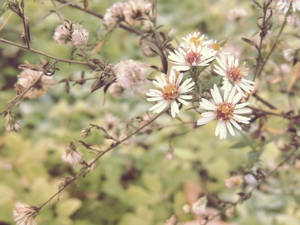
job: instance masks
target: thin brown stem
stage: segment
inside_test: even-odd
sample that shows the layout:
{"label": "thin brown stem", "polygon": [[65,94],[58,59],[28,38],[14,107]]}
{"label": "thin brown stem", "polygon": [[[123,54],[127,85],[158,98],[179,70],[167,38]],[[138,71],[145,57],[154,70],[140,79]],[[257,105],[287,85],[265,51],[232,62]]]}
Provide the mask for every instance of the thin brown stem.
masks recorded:
{"label": "thin brown stem", "polygon": [[102,156],[116,148],[118,146],[126,141],[133,136],[137,134],[152,123],[161,116],[164,112],[163,112],[159,114],[158,114],[151,119],[146,123],[140,127],[138,128],[133,132],[122,139],[116,142],[115,142],[109,147],[105,150],[97,154],[95,158],[88,164],[86,166],[82,171],[75,176],[73,177],[65,183],[63,187],[59,188],[59,190],[55,193],[47,200],[38,207],[38,210],[40,210],[46,205],[50,202],[56,197],[63,191],[71,184],[76,181],[80,177],[85,175],[91,171],[90,169]]}
{"label": "thin brown stem", "polygon": [[10,45],[18,47],[27,51],[35,53],[52,59],[56,60],[60,62],[63,62],[72,64],[76,64],[85,65],[90,67],[94,66],[91,63],[74,60],[61,58],[54,56],[50,55],[39,50],[37,50],[32,48],[28,48],[28,47],[21,44],[16,43],[2,38],[0,38],[0,42]]}

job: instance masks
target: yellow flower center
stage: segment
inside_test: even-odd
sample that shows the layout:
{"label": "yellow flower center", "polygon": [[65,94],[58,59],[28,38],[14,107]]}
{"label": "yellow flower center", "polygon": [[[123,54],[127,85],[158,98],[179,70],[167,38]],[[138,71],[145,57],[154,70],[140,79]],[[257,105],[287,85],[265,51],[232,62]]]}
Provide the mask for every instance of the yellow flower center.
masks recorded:
{"label": "yellow flower center", "polygon": [[163,88],[162,93],[163,91],[163,97],[165,100],[172,101],[176,99],[178,97],[179,93],[179,87],[173,84],[168,84]]}
{"label": "yellow flower center", "polygon": [[190,38],[190,42],[196,46],[196,47],[200,46],[201,43],[200,36],[199,34],[198,36]]}
{"label": "yellow flower center", "polygon": [[211,48],[212,46],[212,50],[213,49],[216,51],[220,51],[221,48],[219,44],[217,43],[212,43]]}
{"label": "yellow flower center", "polygon": [[231,67],[231,68],[227,70],[227,75],[228,79],[232,82],[236,82],[240,81],[243,77],[244,75],[241,69],[237,67]]}
{"label": "yellow flower center", "polygon": [[219,104],[216,111],[216,115],[217,119],[225,121],[227,121],[231,119],[233,117],[234,107],[232,104],[228,103],[223,103]]}

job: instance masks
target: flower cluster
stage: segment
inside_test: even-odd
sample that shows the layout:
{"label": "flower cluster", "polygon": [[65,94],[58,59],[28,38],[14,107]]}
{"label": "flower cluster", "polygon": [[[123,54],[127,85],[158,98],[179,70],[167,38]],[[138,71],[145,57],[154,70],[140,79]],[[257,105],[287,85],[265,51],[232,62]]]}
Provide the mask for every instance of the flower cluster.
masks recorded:
{"label": "flower cluster", "polygon": [[[24,94],[24,98],[28,98],[31,99],[43,96],[47,93],[48,90],[54,86],[54,82],[51,77],[45,76],[44,77],[43,72],[29,69],[25,68],[22,73],[18,75],[18,79],[16,85],[15,83],[15,87],[18,93],[21,93],[27,90],[28,91]],[[28,90],[26,89],[31,88]]]}
{"label": "flower cluster", "polygon": [[82,25],[78,24],[74,24],[68,21],[65,21],[64,24],[59,25],[56,29],[54,33],[53,38],[58,44],[63,45],[71,43],[73,45],[78,49],[82,48],[87,45],[89,34],[87,30],[82,27]]}
{"label": "flower cluster", "polygon": [[113,30],[119,23],[123,21],[127,24],[131,26],[137,26],[148,27],[150,21],[151,24],[152,12],[152,4],[150,1],[144,0],[130,0],[126,2],[118,2],[114,4],[109,8],[107,10],[104,16],[104,23],[109,31]]}
{"label": "flower cluster", "polygon": [[169,107],[173,118],[179,113],[180,105],[188,105],[188,100],[192,100],[193,96],[194,86],[200,77],[184,78],[182,71],[191,71],[190,74],[193,74],[193,68],[206,67],[214,63],[213,70],[215,73],[223,78],[222,91],[222,95],[216,84],[210,91],[213,102],[206,99],[202,98],[200,102],[200,110],[209,111],[201,113],[201,118],[197,121],[197,125],[203,125],[215,119],[219,121],[215,133],[221,139],[226,139],[228,131],[233,136],[236,134],[235,129],[242,130],[241,124],[248,124],[250,119],[242,114],[247,114],[252,113],[250,109],[246,107],[249,103],[241,103],[243,97],[250,93],[254,90],[254,82],[245,78],[248,74],[248,69],[241,65],[238,58],[231,54],[222,50],[220,45],[217,41],[208,39],[205,35],[201,35],[198,31],[184,37],[178,48],[169,54],[168,58],[174,65],[171,69],[169,76],[162,74],[156,77],[153,83],[158,89],[151,89],[147,94],[147,100],[157,102],[150,110],[158,114]]}

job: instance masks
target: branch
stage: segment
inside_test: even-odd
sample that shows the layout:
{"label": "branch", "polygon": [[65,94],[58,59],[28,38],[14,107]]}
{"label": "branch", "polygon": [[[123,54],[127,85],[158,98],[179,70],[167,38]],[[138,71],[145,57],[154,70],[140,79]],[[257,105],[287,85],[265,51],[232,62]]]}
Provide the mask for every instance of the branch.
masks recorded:
{"label": "branch", "polygon": [[33,49],[34,48],[28,48],[28,47],[11,41],[1,38],[0,37],[0,42],[2,42],[6,44],[18,47],[27,51],[35,53],[52,59],[56,60],[60,62],[63,62],[73,64],[77,64],[89,66],[91,68],[93,68],[93,64],[86,62],[61,58],[59,58],[55,56],[50,55],[41,51]]}
{"label": "branch", "polygon": [[120,140],[111,144],[112,145],[105,150],[97,154],[95,158],[88,164],[86,165],[84,169],[75,176],[68,180],[66,182],[63,187],[59,188],[59,190],[55,193],[47,200],[43,203],[42,203],[40,207],[38,207],[38,211],[40,210],[52,200],[56,197],[63,191],[71,184],[76,181],[76,180],[82,176],[84,176],[90,172],[91,170],[90,168],[96,164],[96,163],[102,156],[116,148],[118,146],[126,141],[133,136],[137,134],[152,123],[164,113],[166,111],[164,111],[155,116],[146,123],[127,136]]}

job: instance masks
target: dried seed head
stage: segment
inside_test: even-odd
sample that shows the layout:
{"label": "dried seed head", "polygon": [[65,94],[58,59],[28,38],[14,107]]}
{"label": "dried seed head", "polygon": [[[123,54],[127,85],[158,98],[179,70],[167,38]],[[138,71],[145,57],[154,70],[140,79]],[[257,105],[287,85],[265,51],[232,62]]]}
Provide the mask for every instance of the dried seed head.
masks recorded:
{"label": "dried seed head", "polygon": [[38,208],[34,207],[22,202],[16,202],[14,206],[13,216],[15,221],[17,225],[36,225],[34,219],[36,216],[38,212]]}

